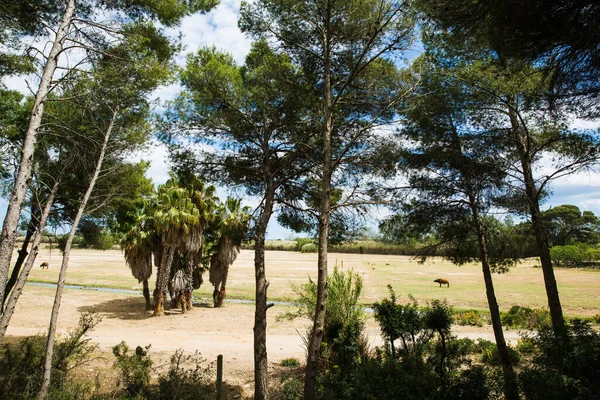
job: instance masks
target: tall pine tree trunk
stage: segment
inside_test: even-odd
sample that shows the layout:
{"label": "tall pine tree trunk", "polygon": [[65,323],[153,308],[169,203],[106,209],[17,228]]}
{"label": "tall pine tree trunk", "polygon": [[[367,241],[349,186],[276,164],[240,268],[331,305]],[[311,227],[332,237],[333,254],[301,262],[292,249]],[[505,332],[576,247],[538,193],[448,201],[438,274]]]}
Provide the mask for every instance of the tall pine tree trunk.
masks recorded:
{"label": "tall pine tree trunk", "polygon": [[4,298],[6,285],[16,236],[21,209],[31,180],[34,152],[37,139],[37,131],[41,124],[44,111],[44,105],[48,95],[53,75],[57,67],[59,57],[63,49],[63,45],[75,13],[77,0],[68,0],[65,10],[45,66],[35,98],[23,144],[21,158],[11,197],[4,221],[0,241],[0,299]]}
{"label": "tall pine tree trunk", "polygon": [[33,236],[37,230],[39,222],[39,205],[35,202],[31,207],[31,216],[25,237],[20,250],[18,252],[19,254],[12,271],[10,278],[7,283],[2,304],[0,307],[0,315],[2,315],[3,308],[20,274],[21,268],[28,255],[28,248]]}
{"label": "tall pine tree trunk", "polygon": [[523,174],[526,198],[528,202],[534,234],[536,241],[536,245],[540,259],[553,329],[556,335],[563,336],[566,332],[564,319],[557,284],[550,256],[550,249],[545,228],[542,223],[539,199],[539,194],[533,177],[532,166],[529,142],[531,139],[526,131],[526,127],[520,123],[516,110],[511,106],[509,106],[509,113],[512,131],[514,136]]}
{"label": "tall pine tree trunk", "polygon": [[516,375],[509,357],[508,348],[505,340],[501,323],[500,314],[494,288],[489,260],[489,255],[487,245],[487,236],[481,223],[476,201],[474,195],[469,195],[469,200],[478,239],[482,268],[491,320],[496,343],[502,365],[504,376],[504,392],[506,400],[519,400],[518,388]]}
{"label": "tall pine tree trunk", "polygon": [[[331,74],[330,49],[331,42],[326,27],[323,39],[324,43],[324,100],[323,107],[324,117],[323,142],[323,161],[318,240],[318,260],[317,293],[314,321],[309,340],[304,391],[304,400],[315,400],[317,394],[316,387],[320,364],[321,344],[324,334],[324,330],[327,295],[327,264],[330,211],[330,199],[332,171],[333,166],[332,158],[333,106]],[[329,22],[329,15],[324,19]]]}
{"label": "tall pine tree trunk", "polygon": [[26,282],[26,280],[35,262],[43,235],[43,229],[45,225],[60,183],[61,176],[55,182],[50,192],[40,216],[38,229],[34,236],[31,251],[28,256],[23,268],[16,281],[13,289],[7,298],[6,307],[0,319],[0,343],[2,343],[4,337],[18,300]]}
{"label": "tall pine tree trunk", "polygon": [[87,189],[82,199],[65,245],[57,286],[50,322],[48,334],[43,372],[42,384],[38,396],[38,400],[44,400],[47,396],[50,383],[53,353],[57,326],[58,316],[62,300],[71,247],[78,225],[94,187],[100,173],[108,144],[118,112],[118,106],[113,112],[110,123],[105,133],[101,149],[97,161],[95,169]]}
{"label": "tall pine tree trunk", "polygon": [[273,212],[275,189],[273,181],[271,177],[268,178],[264,204],[256,228],[255,239],[255,280],[256,284],[255,301],[254,347],[255,400],[264,400],[268,399],[268,365],[266,341],[267,317],[267,291],[269,284],[266,278],[265,267],[265,238],[268,224]]}

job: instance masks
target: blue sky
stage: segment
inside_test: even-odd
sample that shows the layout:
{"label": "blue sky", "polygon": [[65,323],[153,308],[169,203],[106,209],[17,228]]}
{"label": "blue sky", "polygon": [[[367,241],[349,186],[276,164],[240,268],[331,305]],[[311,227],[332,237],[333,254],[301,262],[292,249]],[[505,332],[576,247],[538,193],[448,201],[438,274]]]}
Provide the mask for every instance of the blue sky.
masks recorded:
{"label": "blue sky", "polygon": [[[207,14],[191,16],[184,19],[178,29],[171,29],[166,32],[176,37],[182,31],[182,42],[185,48],[177,57],[177,61],[181,66],[185,61],[185,54],[193,52],[204,46],[214,46],[218,49],[230,53],[239,64],[243,63],[245,57],[250,49],[251,41],[241,33],[237,25],[240,4],[241,0],[221,0],[221,4]],[[588,173],[587,172],[559,179],[551,185],[552,195],[546,203],[544,209],[562,204],[575,204],[583,210],[593,211],[596,215],[600,215],[600,175],[596,172]],[[144,159],[152,161],[148,174],[156,184],[164,183],[168,178],[168,165],[166,148],[158,143],[145,153],[135,155],[134,160]],[[172,100],[181,88],[176,84],[158,89],[153,96],[160,101]],[[293,236],[292,232],[278,225],[274,218],[270,225],[267,237],[272,239],[279,238],[283,239]],[[31,77],[13,77],[5,81],[6,87],[28,93],[26,79],[31,81]],[[598,129],[600,122],[594,122],[577,120],[572,123],[574,127],[590,129]],[[6,211],[7,203],[5,199],[0,199],[0,218],[3,218]],[[247,205],[256,206],[258,199],[247,199]],[[222,187],[218,193],[223,196],[227,193]]]}

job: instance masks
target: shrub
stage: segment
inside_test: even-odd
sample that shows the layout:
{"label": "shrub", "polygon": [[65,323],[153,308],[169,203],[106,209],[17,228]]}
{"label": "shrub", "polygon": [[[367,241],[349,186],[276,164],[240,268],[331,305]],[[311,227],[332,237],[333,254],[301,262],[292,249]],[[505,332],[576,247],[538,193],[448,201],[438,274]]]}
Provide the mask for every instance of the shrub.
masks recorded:
{"label": "shrub", "polygon": [[[481,361],[490,365],[495,366],[500,366],[502,365],[499,354],[496,344],[490,341],[479,339],[478,344],[481,350]],[[511,347],[507,345],[508,354],[511,364],[516,365],[520,362],[520,358],[519,354],[516,350]]]}
{"label": "shrub", "polygon": [[296,245],[296,250],[300,252],[303,247],[304,246],[308,244],[315,244],[315,242],[313,239],[309,238],[297,238],[295,239]]}
{"label": "shrub", "polygon": [[[45,357],[46,344],[47,340],[46,336],[39,335],[24,338],[14,344],[2,346],[0,362],[0,399],[6,399],[23,400],[36,398],[41,385],[42,377],[41,373]],[[96,346],[89,344],[89,339],[84,339],[85,334],[95,327],[100,320],[92,311],[81,315],[78,327],[63,340],[57,340],[54,351],[51,380],[49,390],[49,398],[56,399],[77,399],[85,397],[91,390],[91,386],[74,383],[70,374],[74,367],[86,364],[91,352],[96,351]]]}
{"label": "shrub", "polygon": [[303,386],[302,381],[300,377],[289,377],[282,380],[278,395],[279,396],[274,397],[281,400],[299,400],[303,399]]}
{"label": "shrub", "polygon": [[454,315],[455,321],[458,325],[467,326],[477,326],[481,327],[484,323],[484,320],[479,311],[475,310],[468,310],[463,312],[459,312]]}
{"label": "shrub", "polygon": [[530,366],[519,374],[522,390],[527,399],[546,399],[550,400],[569,399],[575,399],[580,400],[597,398],[600,391],[600,382],[597,378],[600,374],[600,334],[592,329],[589,324],[578,320],[573,320],[567,327],[567,336],[558,338],[551,329],[542,329],[532,339],[539,350],[535,355]]}
{"label": "shrub", "polygon": [[296,367],[300,365],[299,360],[295,358],[286,358],[281,361],[281,366],[286,367]]}
{"label": "shrub", "polygon": [[301,253],[314,253],[318,252],[318,247],[316,244],[312,243],[306,243],[308,244],[304,244],[301,248]]}
{"label": "shrub", "polygon": [[121,375],[117,385],[122,386],[130,397],[143,396],[148,392],[150,379],[150,374],[152,366],[152,361],[148,355],[149,345],[144,348],[137,346],[134,353],[129,354],[129,348],[124,341],[113,347],[112,351],[116,358],[115,365],[120,370]]}
{"label": "shrub", "polygon": [[529,355],[534,353],[536,349],[534,340],[527,336],[524,336],[519,340],[517,344],[516,349],[520,354],[525,354]]}
{"label": "shrub", "polygon": [[551,326],[551,321],[549,311],[542,309],[532,309],[528,307],[524,307],[515,305],[511,307],[509,311],[505,313],[501,313],[501,323],[508,328],[535,330]]}
{"label": "shrub", "polygon": [[[188,356],[184,356],[183,351],[179,350],[171,357],[170,366],[167,374],[159,377],[159,387],[158,400],[165,400],[175,399],[182,400],[197,400],[212,399],[214,396],[214,386],[212,381],[214,373],[210,367],[204,367],[203,365],[206,361],[198,352]],[[191,365],[191,368],[184,368],[185,364]]]}

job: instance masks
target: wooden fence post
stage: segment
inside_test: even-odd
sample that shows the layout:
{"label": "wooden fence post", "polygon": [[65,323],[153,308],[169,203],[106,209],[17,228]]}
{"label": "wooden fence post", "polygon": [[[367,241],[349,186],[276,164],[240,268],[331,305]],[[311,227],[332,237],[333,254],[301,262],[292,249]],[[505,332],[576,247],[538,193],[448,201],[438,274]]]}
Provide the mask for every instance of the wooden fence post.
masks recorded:
{"label": "wooden fence post", "polygon": [[222,396],[223,374],[223,357],[222,355],[218,355],[217,360],[217,371],[216,392],[216,399],[218,400],[222,400]]}

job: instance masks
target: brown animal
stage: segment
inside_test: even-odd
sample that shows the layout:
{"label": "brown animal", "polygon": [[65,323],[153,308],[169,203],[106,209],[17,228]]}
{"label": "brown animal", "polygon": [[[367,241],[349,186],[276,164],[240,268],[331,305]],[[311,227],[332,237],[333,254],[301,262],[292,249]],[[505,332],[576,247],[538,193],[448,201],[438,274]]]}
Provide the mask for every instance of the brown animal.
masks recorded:
{"label": "brown animal", "polygon": [[446,284],[449,289],[449,281],[447,279],[443,278],[440,278],[433,281],[440,284],[440,287],[442,287],[442,284]]}
{"label": "brown animal", "polygon": [[45,269],[43,268],[48,269],[49,267],[49,263],[47,262],[43,262],[40,266],[40,268]]}

